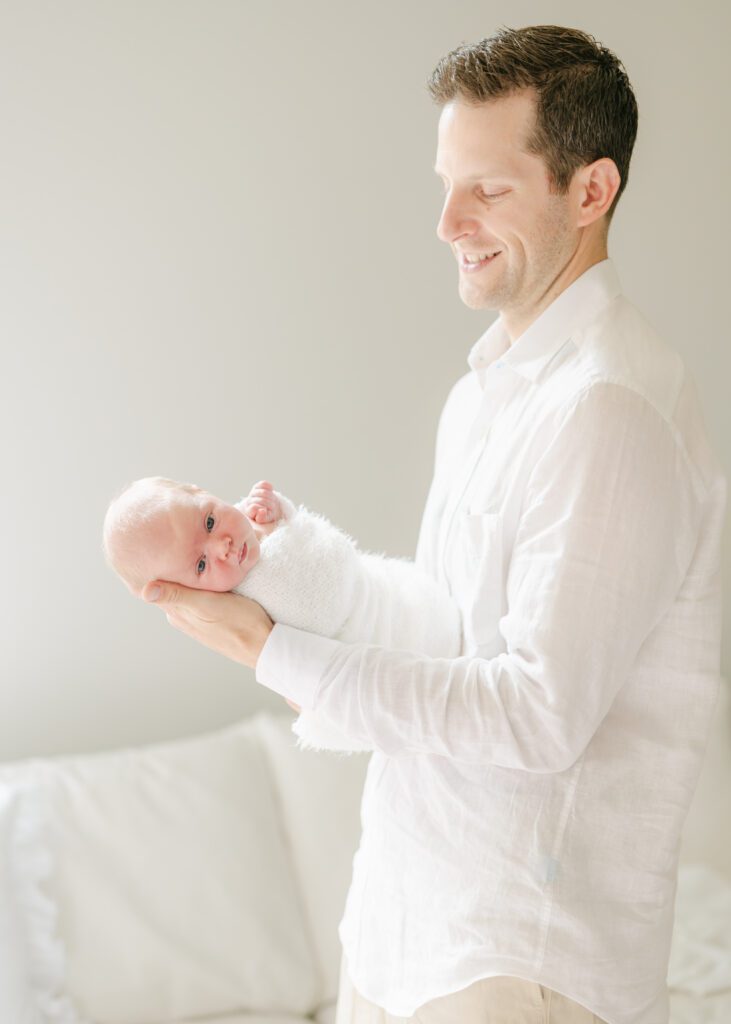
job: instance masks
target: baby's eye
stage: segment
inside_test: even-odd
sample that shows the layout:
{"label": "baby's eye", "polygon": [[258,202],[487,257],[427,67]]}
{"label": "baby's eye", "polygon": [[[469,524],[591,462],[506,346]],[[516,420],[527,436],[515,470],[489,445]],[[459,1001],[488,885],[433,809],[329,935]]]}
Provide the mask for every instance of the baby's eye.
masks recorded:
{"label": "baby's eye", "polygon": [[209,533],[213,530],[215,523],[215,519],[212,514],[208,514],[205,521],[205,525],[206,529]]}
{"label": "baby's eye", "polygon": [[196,568],[196,572],[199,576],[205,571],[206,567],[206,559],[204,555],[198,562]]}

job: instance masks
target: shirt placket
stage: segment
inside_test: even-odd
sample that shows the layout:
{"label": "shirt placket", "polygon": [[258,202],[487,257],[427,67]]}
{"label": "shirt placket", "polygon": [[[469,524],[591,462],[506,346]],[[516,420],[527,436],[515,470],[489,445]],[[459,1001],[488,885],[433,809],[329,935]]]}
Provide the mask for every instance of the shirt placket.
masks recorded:
{"label": "shirt placket", "polygon": [[463,471],[455,477],[451,499],[445,507],[442,519],[438,549],[438,563],[443,579],[452,595],[452,582],[450,578],[448,556],[453,539],[459,511],[488,445],[492,424],[504,408],[510,397],[509,379],[505,373],[503,362],[497,362],[488,368],[483,394],[477,413],[470,427],[461,450]]}

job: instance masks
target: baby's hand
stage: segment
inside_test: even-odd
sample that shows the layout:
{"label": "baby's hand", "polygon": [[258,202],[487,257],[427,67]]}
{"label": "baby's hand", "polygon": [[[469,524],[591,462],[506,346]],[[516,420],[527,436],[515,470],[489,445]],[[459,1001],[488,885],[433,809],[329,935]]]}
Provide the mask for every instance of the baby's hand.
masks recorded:
{"label": "baby's hand", "polygon": [[243,508],[244,513],[254,522],[261,525],[277,522],[283,515],[280,501],[274,493],[273,485],[267,481],[261,481],[254,485],[245,501]]}

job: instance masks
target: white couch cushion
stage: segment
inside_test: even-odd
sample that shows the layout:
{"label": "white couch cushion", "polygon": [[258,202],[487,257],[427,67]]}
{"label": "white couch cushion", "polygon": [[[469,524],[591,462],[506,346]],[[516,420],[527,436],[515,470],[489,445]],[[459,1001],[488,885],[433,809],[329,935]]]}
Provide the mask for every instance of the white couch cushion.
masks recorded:
{"label": "white couch cushion", "polygon": [[76,1024],[78,1018],[74,1008],[63,992],[63,957],[55,936],[55,907],[42,891],[40,884],[49,872],[50,858],[37,834],[34,821],[24,814],[21,788],[0,784],[0,1021],[15,1024]]}
{"label": "white couch cushion", "polygon": [[[69,996],[80,1020],[117,1024],[155,1024],[246,1011],[304,1015],[320,1002],[317,964],[312,949],[280,817],[279,802],[254,718],[237,726],[207,736],[140,749],[18,764],[0,772],[7,832],[19,807],[26,820],[34,822],[36,854],[51,854],[52,867],[38,894],[57,910],[57,923],[45,912],[25,922],[36,959],[28,977],[50,976],[40,960],[50,952],[65,953],[65,980],[56,1000]],[[14,1020],[3,1005],[0,991],[0,1022]],[[0,929],[14,927],[8,918]],[[23,865],[11,864],[17,875]]]}

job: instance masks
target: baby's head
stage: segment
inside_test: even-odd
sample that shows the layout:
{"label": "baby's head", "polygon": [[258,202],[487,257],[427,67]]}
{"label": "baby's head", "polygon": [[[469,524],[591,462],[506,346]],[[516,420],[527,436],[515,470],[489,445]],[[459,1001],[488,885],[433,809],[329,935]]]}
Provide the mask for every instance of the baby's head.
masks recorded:
{"label": "baby's head", "polygon": [[159,477],[151,477],[135,481],[110,503],[104,522],[103,547],[108,562],[135,595],[139,596],[146,583],[156,579],[180,583],[193,588],[214,591],[229,591],[240,583],[259,558],[260,544],[252,523],[243,512],[195,486]]}

